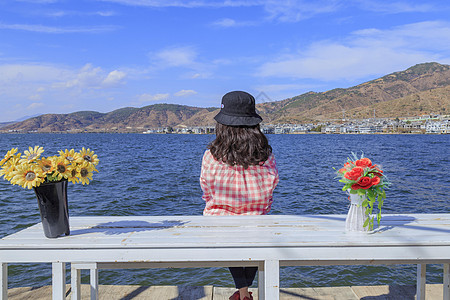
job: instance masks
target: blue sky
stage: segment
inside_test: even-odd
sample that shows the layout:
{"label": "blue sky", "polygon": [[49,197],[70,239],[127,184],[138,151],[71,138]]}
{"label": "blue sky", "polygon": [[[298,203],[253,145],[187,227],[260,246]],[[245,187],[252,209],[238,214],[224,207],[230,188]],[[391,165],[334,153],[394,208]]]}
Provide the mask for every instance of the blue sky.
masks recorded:
{"label": "blue sky", "polygon": [[[173,0],[20,0],[12,1],[0,0],[0,122],[12,121],[22,117],[48,113],[67,113],[84,110],[107,112],[123,107],[139,107],[159,103],[170,103],[204,107],[218,107],[223,94],[232,90],[245,90],[257,96],[263,92],[272,101],[281,100],[311,91],[321,92],[336,88],[346,88],[420,63],[434,61],[450,65],[450,4],[448,0],[425,1],[325,0],[248,0],[197,0],[193,1]],[[257,101],[268,101],[266,97],[258,97]]]}

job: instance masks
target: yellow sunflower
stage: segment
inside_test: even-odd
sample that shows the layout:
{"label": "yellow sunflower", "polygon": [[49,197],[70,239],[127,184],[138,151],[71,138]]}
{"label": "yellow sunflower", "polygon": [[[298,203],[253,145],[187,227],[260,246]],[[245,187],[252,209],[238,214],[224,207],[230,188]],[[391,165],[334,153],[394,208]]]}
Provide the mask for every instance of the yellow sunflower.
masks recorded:
{"label": "yellow sunflower", "polygon": [[55,162],[53,158],[51,157],[47,158],[43,158],[37,162],[40,168],[44,174],[51,174],[55,169]]}
{"label": "yellow sunflower", "polygon": [[84,162],[77,168],[78,172],[78,176],[79,180],[83,185],[86,184],[88,185],[89,184],[89,180],[92,180],[93,172],[93,171],[97,171],[98,172],[92,164],[86,161],[87,162]]}
{"label": "yellow sunflower", "polygon": [[55,162],[55,167],[54,171],[55,171],[53,176],[58,180],[62,180],[63,178],[67,178],[66,179],[70,176],[71,176],[72,167],[71,167],[69,162],[63,157],[59,157],[55,159],[54,164]]}
{"label": "yellow sunflower", "polygon": [[0,166],[1,166],[6,162],[12,157],[14,157],[14,155],[18,150],[18,148],[11,148],[13,149],[9,150],[2,160],[0,162]]}
{"label": "yellow sunflower", "polygon": [[87,150],[83,147],[81,151],[80,152],[80,157],[77,161],[78,163],[82,163],[84,161],[94,165],[94,166],[98,164],[99,162],[99,160],[96,154],[88,148]]}
{"label": "yellow sunflower", "polygon": [[0,169],[0,176],[4,176],[5,179],[9,181],[11,180],[14,175],[14,171],[15,171],[18,165],[20,165],[19,160],[20,162],[20,152],[18,155],[10,157],[6,163],[2,166],[2,169]]}
{"label": "yellow sunflower", "polygon": [[69,182],[74,183],[74,184],[79,182],[79,173],[77,168],[73,168],[71,171],[71,174],[67,177],[69,178],[67,178]]}
{"label": "yellow sunflower", "polygon": [[34,165],[28,164],[24,164],[17,166],[17,168],[11,181],[12,184],[16,184],[28,189],[39,186],[44,180],[41,173],[39,168]]}
{"label": "yellow sunflower", "polygon": [[60,150],[59,153],[60,156],[65,158],[66,159],[71,163],[72,163],[80,159],[81,157],[80,153],[74,151],[76,150],[73,149],[69,150],[65,149],[65,151]]}
{"label": "yellow sunflower", "polygon": [[35,148],[29,147],[29,150],[25,150],[24,153],[24,155],[22,155],[22,159],[21,162],[32,162],[38,159],[40,156],[44,151],[43,147],[37,146],[33,147]]}

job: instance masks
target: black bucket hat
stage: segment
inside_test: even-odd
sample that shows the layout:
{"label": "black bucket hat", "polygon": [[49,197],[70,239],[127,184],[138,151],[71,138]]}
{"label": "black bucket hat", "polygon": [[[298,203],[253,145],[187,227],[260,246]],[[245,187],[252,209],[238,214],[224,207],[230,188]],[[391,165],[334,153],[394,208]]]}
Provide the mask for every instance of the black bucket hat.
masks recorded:
{"label": "black bucket hat", "polygon": [[255,98],[247,92],[239,91],[233,91],[224,95],[222,99],[222,103],[220,112],[213,118],[219,123],[230,126],[254,126],[260,123],[263,119],[256,113],[255,104]]}

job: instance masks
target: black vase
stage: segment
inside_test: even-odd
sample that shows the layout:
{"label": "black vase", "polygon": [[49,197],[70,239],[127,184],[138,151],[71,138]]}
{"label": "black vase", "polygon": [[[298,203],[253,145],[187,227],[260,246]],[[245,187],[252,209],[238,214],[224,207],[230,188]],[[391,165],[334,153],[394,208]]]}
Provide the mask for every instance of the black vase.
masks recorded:
{"label": "black vase", "polygon": [[67,188],[68,180],[61,180],[63,181],[46,183],[42,184],[38,187],[34,187],[34,189],[38,202],[44,233],[47,238],[55,238],[64,234],[69,236],[70,233],[68,207],[67,192]]}

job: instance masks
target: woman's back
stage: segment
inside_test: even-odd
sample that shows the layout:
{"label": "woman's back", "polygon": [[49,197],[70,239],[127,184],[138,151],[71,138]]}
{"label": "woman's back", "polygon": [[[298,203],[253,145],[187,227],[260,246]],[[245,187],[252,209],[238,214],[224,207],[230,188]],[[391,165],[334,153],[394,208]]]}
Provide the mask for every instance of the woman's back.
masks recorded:
{"label": "woman's back", "polygon": [[202,167],[200,182],[204,193],[202,198],[207,202],[203,214],[206,215],[241,215],[239,214],[254,215],[266,214],[270,211],[273,200],[272,193],[278,182],[278,173],[274,156],[272,153],[268,159],[258,165],[250,165],[247,169],[240,165],[231,166],[215,159],[208,149],[203,156]]}

